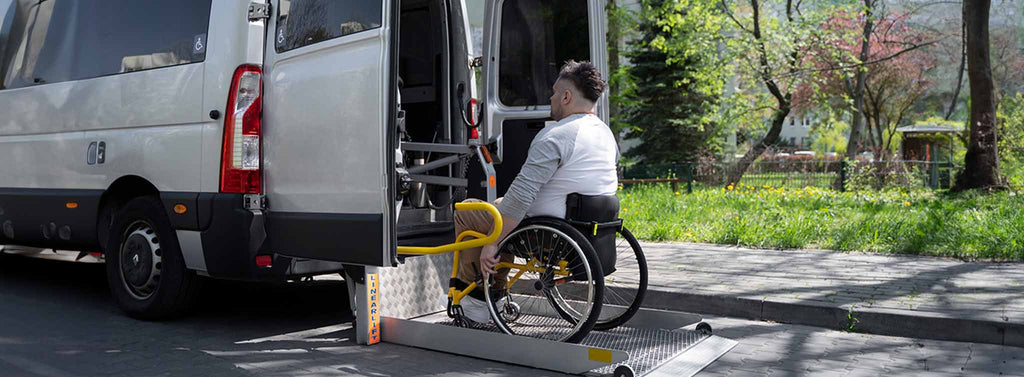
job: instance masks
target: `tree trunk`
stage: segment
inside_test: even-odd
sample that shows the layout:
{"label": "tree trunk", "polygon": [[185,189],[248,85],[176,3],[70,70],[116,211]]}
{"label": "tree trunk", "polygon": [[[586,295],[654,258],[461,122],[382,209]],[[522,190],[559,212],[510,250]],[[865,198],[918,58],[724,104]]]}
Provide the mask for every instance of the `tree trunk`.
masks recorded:
{"label": "tree trunk", "polygon": [[968,76],[971,96],[970,113],[970,128],[969,143],[963,170],[959,172],[953,191],[981,188],[996,188],[1004,187],[1000,177],[998,161],[995,88],[990,65],[989,28],[989,16],[991,0],[967,0],[965,15],[967,35],[968,63]]}
{"label": "tree trunk", "polygon": [[751,149],[738,161],[736,166],[729,172],[729,184],[734,185],[740,182],[743,175],[752,163],[765,152],[768,148],[777,144],[782,129],[785,121],[791,110],[791,106],[788,96],[785,100],[780,101],[779,108],[775,110],[772,120],[772,125],[770,129],[763,139],[753,145]]}
{"label": "tree trunk", "polygon": [[[858,66],[856,74],[856,83],[855,90],[853,94],[854,103],[853,116],[846,154],[846,158],[854,160],[859,150],[862,136],[861,135],[865,127],[864,110],[864,95],[866,84],[866,66]],[[873,26],[872,13],[874,0],[864,0],[865,10],[865,21],[862,36],[862,47],[858,57],[861,64],[868,62],[870,55],[870,43]]]}

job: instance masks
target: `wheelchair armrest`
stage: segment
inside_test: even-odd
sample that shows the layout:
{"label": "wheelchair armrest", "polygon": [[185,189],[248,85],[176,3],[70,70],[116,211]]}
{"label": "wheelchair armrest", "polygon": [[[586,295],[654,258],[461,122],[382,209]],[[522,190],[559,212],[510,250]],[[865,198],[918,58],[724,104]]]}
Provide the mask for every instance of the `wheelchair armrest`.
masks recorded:
{"label": "wheelchair armrest", "polygon": [[[441,254],[484,246],[495,242],[500,235],[503,227],[502,218],[500,213],[492,204],[484,202],[473,202],[469,203],[455,203],[455,211],[466,210],[466,211],[479,210],[484,210],[489,212],[493,219],[493,226],[490,233],[485,236],[477,232],[469,230],[465,231],[457,237],[457,242],[433,247],[400,246],[397,248],[398,254],[411,255],[424,255]],[[463,239],[470,236],[478,238],[467,241],[463,241]]]}

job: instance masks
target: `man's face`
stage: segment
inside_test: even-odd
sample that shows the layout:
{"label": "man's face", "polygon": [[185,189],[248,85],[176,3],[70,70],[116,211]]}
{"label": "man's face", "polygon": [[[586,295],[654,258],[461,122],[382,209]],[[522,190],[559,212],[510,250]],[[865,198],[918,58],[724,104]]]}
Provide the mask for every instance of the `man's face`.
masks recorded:
{"label": "man's face", "polygon": [[556,80],[552,87],[553,93],[550,99],[551,103],[551,108],[550,115],[553,120],[558,121],[564,117],[564,107],[568,103],[562,103],[568,101],[566,90],[565,83],[561,80]]}

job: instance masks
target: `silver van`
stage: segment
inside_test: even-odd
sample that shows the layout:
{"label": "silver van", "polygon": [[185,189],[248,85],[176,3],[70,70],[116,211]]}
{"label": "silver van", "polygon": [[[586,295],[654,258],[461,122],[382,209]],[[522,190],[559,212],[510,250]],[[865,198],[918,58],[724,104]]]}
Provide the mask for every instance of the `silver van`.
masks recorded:
{"label": "silver van", "polygon": [[[108,281],[119,307],[138,318],[163,318],[182,313],[200,289],[202,276],[243,280],[282,280],[372,266],[397,266],[396,244],[435,245],[453,241],[452,203],[467,197],[484,197],[488,180],[471,150],[478,145],[497,157],[497,194],[502,194],[517,174],[533,136],[548,122],[550,87],[565,59],[592,60],[606,73],[604,0],[486,0],[484,9],[482,56],[474,54],[466,0],[178,0],[174,1],[0,0],[0,245],[92,253],[106,261]],[[599,108],[606,119],[606,97]]]}

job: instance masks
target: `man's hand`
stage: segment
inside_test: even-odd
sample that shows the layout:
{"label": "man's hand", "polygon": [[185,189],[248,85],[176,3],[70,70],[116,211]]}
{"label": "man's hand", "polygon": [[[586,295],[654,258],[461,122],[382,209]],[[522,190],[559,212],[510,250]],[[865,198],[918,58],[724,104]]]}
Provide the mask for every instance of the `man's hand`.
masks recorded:
{"label": "man's hand", "polygon": [[496,274],[497,272],[494,268],[496,264],[498,264],[500,260],[498,253],[497,244],[493,243],[483,247],[480,254],[480,264],[481,272],[486,276],[489,274]]}

